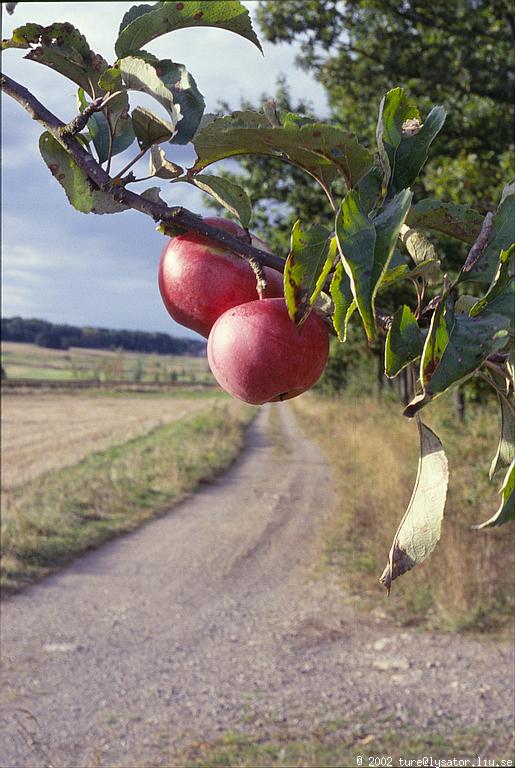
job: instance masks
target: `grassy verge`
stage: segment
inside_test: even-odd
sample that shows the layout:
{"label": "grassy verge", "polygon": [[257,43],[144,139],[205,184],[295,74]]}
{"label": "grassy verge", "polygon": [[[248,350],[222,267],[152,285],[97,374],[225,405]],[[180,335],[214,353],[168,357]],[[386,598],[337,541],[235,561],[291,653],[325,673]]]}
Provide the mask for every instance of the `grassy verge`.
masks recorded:
{"label": "grassy verge", "polygon": [[455,731],[447,736],[429,733],[416,733],[408,728],[386,729],[380,733],[355,734],[349,736],[336,727],[320,729],[315,733],[307,734],[281,733],[276,736],[252,737],[240,732],[227,732],[215,743],[196,745],[175,758],[173,764],[193,768],[212,768],[238,766],[249,768],[308,768],[381,765],[399,766],[401,757],[405,766],[407,760],[419,760],[424,756],[443,761],[477,760],[477,755],[487,755],[499,765],[501,760],[512,760],[512,752],[510,743],[492,745],[491,736],[488,730],[469,729],[465,731]]}
{"label": "grassy verge", "polygon": [[131,530],[144,521],[167,509],[190,493],[202,482],[210,479],[230,465],[242,447],[245,427],[256,411],[235,404],[217,403],[196,415],[155,429],[149,433],[108,449],[90,454],[79,464],[45,474],[7,494],[2,514],[2,559],[1,582],[4,593],[11,592],[55,569],[82,551],[96,545],[120,532]]}
{"label": "grassy verge", "polygon": [[390,615],[399,624],[419,624],[449,630],[477,629],[486,630],[509,627],[514,603],[513,582],[507,575],[514,571],[513,535],[509,525],[500,530],[472,531],[471,526],[488,518],[498,506],[496,487],[488,482],[488,467],[496,446],[499,424],[496,410],[489,407],[470,411],[465,425],[454,420],[449,399],[435,402],[423,417],[442,439],[449,460],[450,482],[442,538],[435,552],[424,564],[395,581],[389,601],[382,601],[378,579],[386,563],[393,536],[409,501],[415,479],[418,454],[418,439],[415,424],[402,418],[400,406],[394,403],[381,404],[371,399],[325,400],[309,396],[300,399],[295,406],[304,426],[320,443],[332,464],[337,501],[333,520],[326,533],[325,557],[327,566],[337,571],[345,588],[360,605]]}

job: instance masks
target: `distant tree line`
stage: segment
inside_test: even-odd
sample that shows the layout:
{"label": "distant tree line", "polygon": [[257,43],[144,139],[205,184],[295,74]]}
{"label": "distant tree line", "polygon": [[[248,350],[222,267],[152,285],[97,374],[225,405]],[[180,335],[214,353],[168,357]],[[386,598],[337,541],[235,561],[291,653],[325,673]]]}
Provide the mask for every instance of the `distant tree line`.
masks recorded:
{"label": "distant tree line", "polygon": [[163,333],[88,327],[78,327],[62,324],[55,324],[42,320],[13,317],[11,318],[2,318],[1,325],[2,340],[6,341],[32,343],[42,347],[65,350],[71,347],[78,347],[109,350],[122,349],[126,351],[145,352],[161,354],[190,355],[204,355],[206,343],[200,340],[173,337]]}

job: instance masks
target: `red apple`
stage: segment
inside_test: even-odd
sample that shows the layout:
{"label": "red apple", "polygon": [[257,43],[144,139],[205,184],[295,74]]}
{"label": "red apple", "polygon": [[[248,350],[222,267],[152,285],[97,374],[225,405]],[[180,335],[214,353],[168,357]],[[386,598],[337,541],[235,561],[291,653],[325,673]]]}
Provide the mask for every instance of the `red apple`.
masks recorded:
{"label": "red apple", "polygon": [[329,348],[328,332],[322,318],[313,311],[299,329],[295,326],[288,314],[284,298],[272,298],[253,301],[230,309],[218,318],[209,335],[207,351],[211,370],[221,387],[232,395],[248,403],[256,404],[292,398],[311,388],[320,377],[326,365]]}
{"label": "red apple", "polygon": [[[233,253],[194,233],[186,233],[170,240],[163,250],[159,268],[159,287],[165,306],[174,320],[206,337],[219,316],[232,307],[257,299],[256,278],[252,269],[246,261]],[[279,271],[264,267],[267,286],[265,297],[278,297],[283,295],[283,276]],[[246,231],[233,221],[216,218],[206,218],[205,222],[225,230],[235,237],[247,238]],[[252,243],[257,247],[268,250],[263,242],[253,236]]]}

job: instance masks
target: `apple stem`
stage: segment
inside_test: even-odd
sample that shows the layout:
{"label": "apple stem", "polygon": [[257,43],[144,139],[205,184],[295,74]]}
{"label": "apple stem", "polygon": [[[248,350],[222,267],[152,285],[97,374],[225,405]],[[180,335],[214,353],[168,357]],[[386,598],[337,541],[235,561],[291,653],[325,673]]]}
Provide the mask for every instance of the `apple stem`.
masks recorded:
{"label": "apple stem", "polygon": [[241,256],[247,261],[254,272],[256,279],[256,289],[258,294],[259,300],[262,300],[267,287],[267,283],[263,266],[252,256],[248,255]]}

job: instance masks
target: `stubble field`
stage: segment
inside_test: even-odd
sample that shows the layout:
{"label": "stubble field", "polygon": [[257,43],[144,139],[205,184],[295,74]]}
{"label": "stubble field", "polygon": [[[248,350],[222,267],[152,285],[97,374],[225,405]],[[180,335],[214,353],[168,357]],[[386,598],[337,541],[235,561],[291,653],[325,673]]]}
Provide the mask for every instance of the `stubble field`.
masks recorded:
{"label": "stubble field", "polygon": [[123,397],[88,393],[37,393],[4,394],[1,411],[2,491],[6,492],[27,482],[44,473],[77,463],[91,452],[104,449],[146,433],[155,428],[190,416],[209,406],[209,399],[205,398],[127,395]]}

